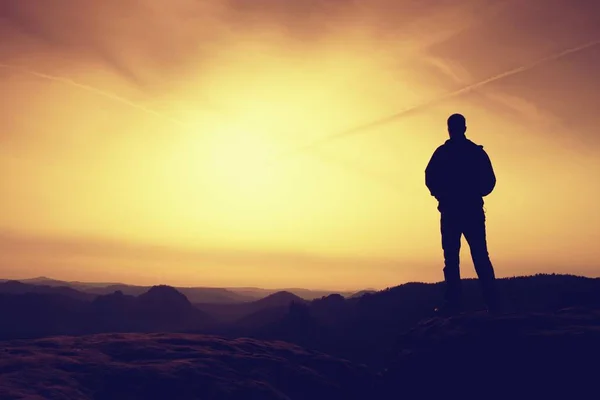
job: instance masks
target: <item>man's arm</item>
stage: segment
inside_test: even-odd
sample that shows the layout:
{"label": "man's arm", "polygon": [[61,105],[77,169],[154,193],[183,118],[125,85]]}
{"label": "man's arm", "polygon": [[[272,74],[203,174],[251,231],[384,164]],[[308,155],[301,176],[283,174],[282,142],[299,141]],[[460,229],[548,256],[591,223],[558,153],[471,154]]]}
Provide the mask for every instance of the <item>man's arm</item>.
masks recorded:
{"label": "man's arm", "polygon": [[437,198],[440,193],[440,184],[441,176],[440,178],[441,164],[441,148],[437,148],[431,158],[426,168],[425,173],[425,183],[430,192],[431,195]]}
{"label": "man's arm", "polygon": [[482,149],[481,151],[482,153],[480,171],[480,188],[482,197],[489,195],[494,189],[496,185],[496,178],[494,170],[490,159],[487,153]]}

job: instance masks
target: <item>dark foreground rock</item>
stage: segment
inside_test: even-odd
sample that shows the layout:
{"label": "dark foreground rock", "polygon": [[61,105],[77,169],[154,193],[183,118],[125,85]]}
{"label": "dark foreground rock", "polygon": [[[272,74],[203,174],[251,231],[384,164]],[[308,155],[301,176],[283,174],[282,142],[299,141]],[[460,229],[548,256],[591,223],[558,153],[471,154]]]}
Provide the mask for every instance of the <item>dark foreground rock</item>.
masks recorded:
{"label": "dark foreground rock", "polygon": [[208,336],[172,334],[103,334],[81,337],[65,337],[31,340],[0,342],[0,399],[53,399],[78,400],[191,399],[360,399],[370,397],[372,379],[366,368],[356,366],[348,362],[282,342],[264,342],[248,339],[227,340]]}
{"label": "dark foreground rock", "polygon": [[399,339],[397,352],[383,374],[380,398],[445,398],[476,399],[503,398],[509,399],[560,398],[580,399],[596,397],[598,392],[598,378],[600,374],[600,312],[591,310],[566,309],[554,313],[526,314],[492,316],[482,313],[472,313],[450,318],[433,319],[425,321]]}
{"label": "dark foreground rock", "polygon": [[566,309],[555,312],[510,314],[495,316],[475,312],[449,318],[426,319],[399,338],[396,349],[389,352],[389,359],[383,371],[371,372],[365,367],[286,343],[244,339],[230,340],[211,336],[178,334],[109,334],[0,342],[0,399],[67,399],[71,400],[202,399],[296,400],[305,399],[351,400],[366,399],[546,399],[578,399],[597,398],[600,365],[600,312],[588,309]]}

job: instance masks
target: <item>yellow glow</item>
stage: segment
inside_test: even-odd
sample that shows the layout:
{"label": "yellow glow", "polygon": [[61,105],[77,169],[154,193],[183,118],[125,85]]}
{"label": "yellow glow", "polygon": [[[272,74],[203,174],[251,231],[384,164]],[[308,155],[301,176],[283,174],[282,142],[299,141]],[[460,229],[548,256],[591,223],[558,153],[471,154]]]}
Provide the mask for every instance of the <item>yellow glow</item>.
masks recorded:
{"label": "yellow glow", "polygon": [[[422,109],[388,124],[276,161],[272,157],[380,118],[591,39],[594,12],[568,8],[573,18],[539,17],[548,7],[520,6],[521,28],[505,30],[515,14],[508,4],[489,8],[470,4],[418,8],[401,1],[374,0],[363,5],[318,1],[296,8],[275,1],[261,6],[176,0],[168,7],[150,0],[144,6],[106,2],[89,9],[77,2],[57,11],[39,1],[35,7],[15,6],[23,18],[0,24],[0,34],[14,39],[0,45],[3,66],[0,71],[3,94],[0,106],[0,230],[25,242],[3,249],[0,278],[45,275],[62,278],[217,285],[298,286],[346,288],[383,287],[410,280],[441,280],[441,252],[436,205],[424,186],[424,168],[434,149],[446,139],[445,118],[457,110],[467,115],[470,138],[485,145],[498,173],[498,190],[487,199],[490,248],[500,276],[545,271],[596,274],[600,218],[595,202],[600,194],[597,125],[598,86],[593,63],[598,61],[594,48]],[[465,247],[465,276],[474,276]],[[77,29],[66,23],[77,15]],[[137,18],[123,18],[127,11]]]}

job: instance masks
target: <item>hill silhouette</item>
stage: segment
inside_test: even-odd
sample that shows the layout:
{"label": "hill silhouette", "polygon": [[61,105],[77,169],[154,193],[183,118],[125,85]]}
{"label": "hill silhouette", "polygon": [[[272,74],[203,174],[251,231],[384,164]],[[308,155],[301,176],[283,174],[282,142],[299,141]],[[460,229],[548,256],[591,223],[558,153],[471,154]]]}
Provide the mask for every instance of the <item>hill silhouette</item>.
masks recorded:
{"label": "hill silhouette", "polygon": [[[268,289],[249,287],[232,287],[228,288],[206,287],[174,287],[180,292],[186,295],[192,303],[232,303],[249,302],[258,300],[282,291],[289,292],[306,300],[312,300],[333,294],[338,292],[334,291],[318,290],[312,290],[301,288]],[[78,291],[95,295],[100,295],[111,294],[117,291],[121,291],[125,294],[137,296],[149,290],[151,286],[132,285],[120,283],[66,281],[58,280],[43,276],[33,278],[20,279],[17,281],[27,284],[49,286],[53,287],[60,286],[69,287]],[[339,292],[339,294],[346,296],[351,296],[354,292]],[[0,283],[7,281],[0,279]]]}
{"label": "hill silhouette", "polygon": [[28,284],[18,281],[10,280],[8,281],[0,282],[0,294],[24,294],[28,293],[47,294],[57,294],[80,300],[91,300],[96,297],[95,295],[79,291],[69,286],[62,286],[56,285],[56,286],[36,284]]}
{"label": "hill silhouette", "polygon": [[[120,291],[128,295],[137,296],[148,291],[152,286],[147,286],[131,285],[119,283],[86,282],[72,281],[63,281],[41,276],[41,277],[22,279],[17,281],[32,286],[65,287],[77,290],[92,298],[98,295],[105,295]],[[227,303],[252,301],[257,299],[255,297],[239,294],[233,291],[222,288],[198,287],[183,287],[176,289],[184,294],[193,302]],[[0,283],[8,281],[0,280]]]}
{"label": "hill silhouette", "polygon": [[[235,293],[226,289],[216,288],[197,288],[191,287],[189,288],[175,288],[180,292],[184,294],[192,302],[227,303],[245,302],[254,300],[252,298]],[[98,295],[114,293],[115,291],[119,291],[129,295],[138,296],[148,291],[152,287],[146,286],[140,286],[121,284],[114,284],[107,286],[96,286],[82,288],[85,292]]]}
{"label": "hill silhouette", "polygon": [[196,307],[223,323],[227,324],[244,323],[244,321],[252,321],[254,318],[259,319],[262,312],[269,309],[280,309],[284,314],[291,302],[302,303],[307,303],[307,301],[292,293],[285,291],[281,291],[267,296],[265,298],[250,302],[242,303],[219,304],[203,303],[195,304]]}
{"label": "hill silhouette", "polygon": [[0,325],[0,339],[15,338],[29,338],[68,334],[78,334],[82,332],[81,325],[81,317],[86,307],[90,305],[89,301],[78,300],[59,294],[23,293],[25,294],[0,294],[0,316],[3,321]]}
{"label": "hill silhouette", "polygon": [[[308,302],[288,292],[279,292],[259,301],[236,304],[193,305],[185,295],[174,288],[162,285],[153,287],[136,297],[120,292],[98,296],[91,301],[56,293],[0,294],[0,315],[12,323],[0,325],[0,339],[33,338],[60,335],[80,335],[109,332],[182,332],[215,335],[231,338],[248,337],[260,340],[281,340],[376,368],[383,368],[399,334],[410,329],[423,320],[432,316],[432,310],[442,301],[444,287],[440,284],[409,283],[381,291],[351,298],[335,294]],[[499,279],[499,291],[502,295],[504,311],[511,313],[552,312],[561,308],[578,307],[600,310],[600,279],[563,275],[536,275],[536,276]],[[465,280],[464,287],[467,312],[475,312],[483,308],[477,280]]]}
{"label": "hill silhouette", "polygon": [[185,296],[173,288],[166,286],[156,286],[137,297],[126,295],[119,291],[108,295],[97,296],[91,301],[83,300],[60,293],[46,293],[0,294],[0,314],[12,323],[0,325],[0,339],[23,338],[32,338],[56,335],[76,335],[106,332],[136,332],[181,331],[204,328],[212,323],[211,317],[194,307]]}
{"label": "hill silhouette", "polygon": [[96,283],[91,283],[76,281],[67,281],[59,280],[44,276],[40,276],[33,278],[19,279],[20,282],[28,284],[40,285],[53,286],[64,286],[71,287],[75,289],[80,290],[91,287],[105,287],[119,284],[115,282],[109,283],[104,283],[100,282]]}
{"label": "hill silhouette", "polygon": [[[289,318],[289,312],[277,321],[271,321],[268,326],[262,326],[250,332],[240,328],[240,334],[262,339],[279,338],[340,357],[375,366],[382,366],[393,346],[398,333],[408,330],[425,318],[431,317],[434,309],[443,299],[443,284],[409,283],[378,292],[348,299],[334,295],[308,303],[303,311],[307,315],[303,318]],[[551,312],[558,309],[572,307],[600,308],[600,279],[596,279],[566,275],[540,275],[500,279],[498,284],[503,300],[503,310],[508,313]],[[464,280],[465,311],[475,312],[484,308],[477,280]]]}
{"label": "hill silhouette", "polygon": [[346,297],[350,296],[354,293],[350,291],[314,290],[316,289],[294,288],[290,288],[268,289],[252,287],[231,287],[226,289],[251,298],[257,300],[279,292],[288,292],[306,300],[314,300],[333,294],[340,294]]}
{"label": "hill silhouette", "polygon": [[355,293],[348,297],[351,298],[356,298],[361,297],[364,295],[376,293],[377,291],[373,289],[367,289]]}

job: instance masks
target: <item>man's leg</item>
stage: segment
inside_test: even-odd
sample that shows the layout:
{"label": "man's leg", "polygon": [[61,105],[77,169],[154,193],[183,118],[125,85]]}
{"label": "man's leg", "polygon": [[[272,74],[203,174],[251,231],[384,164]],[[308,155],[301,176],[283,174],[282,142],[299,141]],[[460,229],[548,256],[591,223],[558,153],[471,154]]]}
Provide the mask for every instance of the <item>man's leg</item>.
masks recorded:
{"label": "man's leg", "polygon": [[481,286],[484,299],[489,310],[494,311],[498,308],[495,277],[494,269],[490,259],[487,245],[486,232],[486,221],[483,209],[478,209],[466,214],[464,222],[464,235],[469,245],[473,261]]}
{"label": "man's leg", "polygon": [[444,256],[444,275],[446,288],[445,289],[445,301],[448,308],[456,310],[460,309],[462,300],[462,295],[460,271],[460,258],[461,239],[462,233],[460,221],[457,215],[446,212],[442,212],[441,217],[441,229],[442,245]]}

